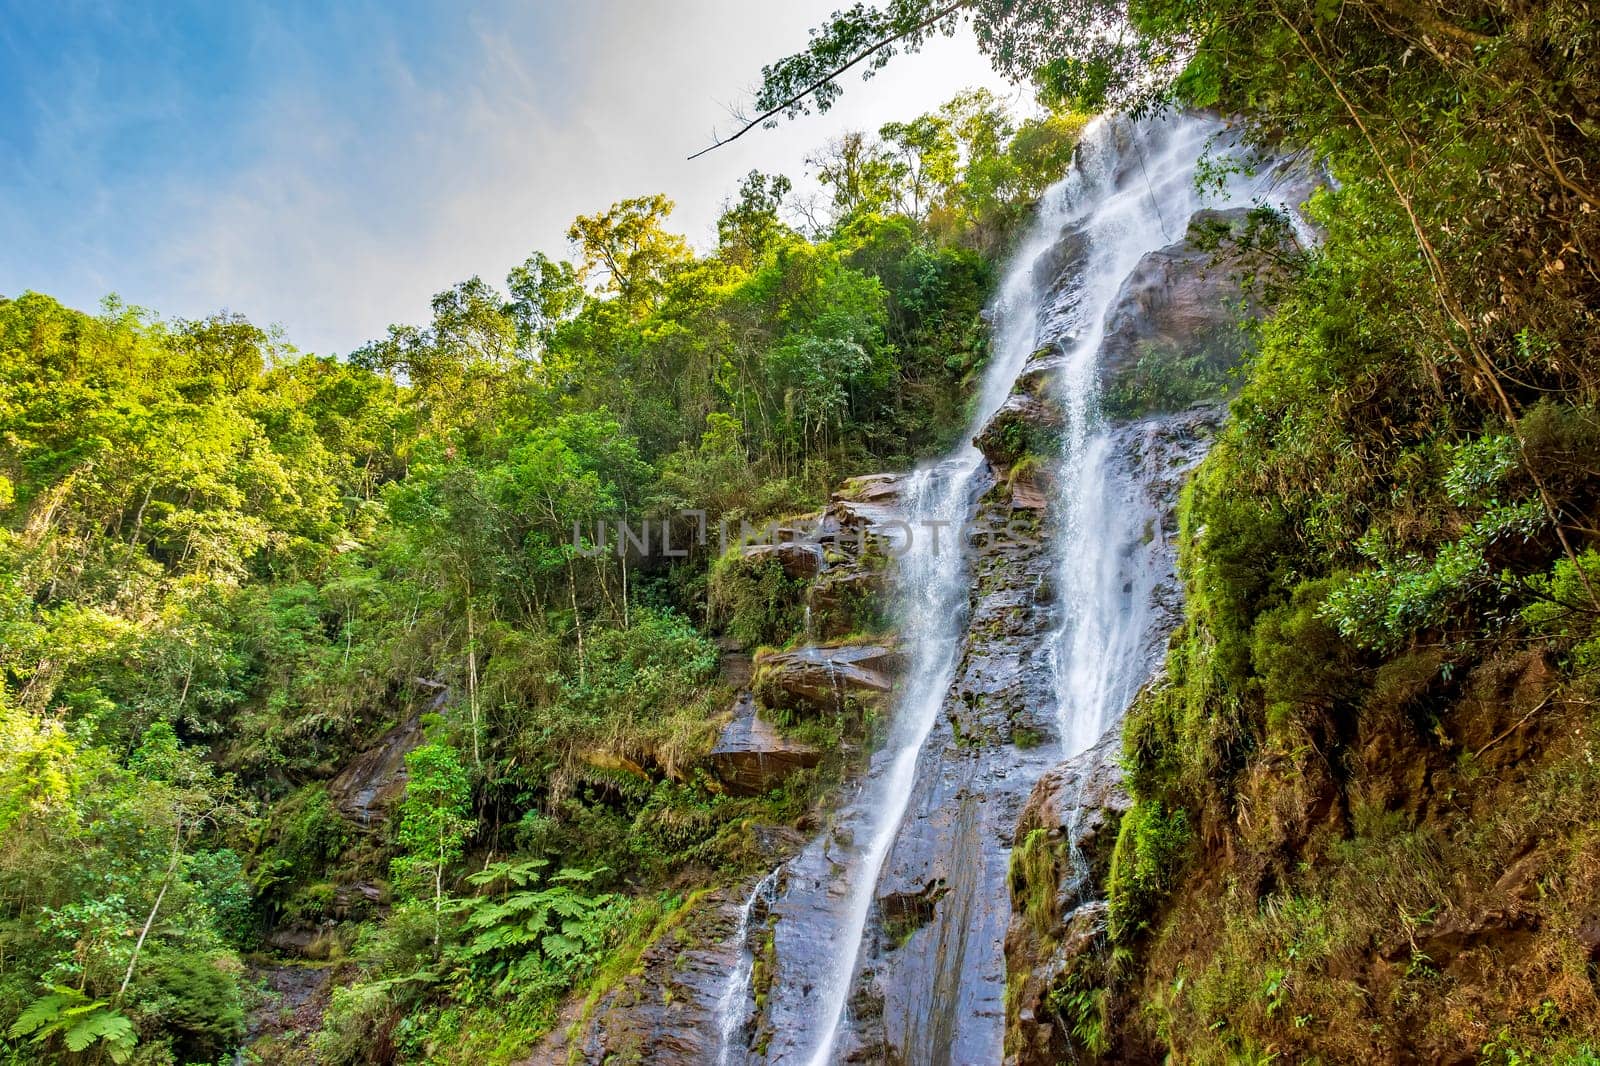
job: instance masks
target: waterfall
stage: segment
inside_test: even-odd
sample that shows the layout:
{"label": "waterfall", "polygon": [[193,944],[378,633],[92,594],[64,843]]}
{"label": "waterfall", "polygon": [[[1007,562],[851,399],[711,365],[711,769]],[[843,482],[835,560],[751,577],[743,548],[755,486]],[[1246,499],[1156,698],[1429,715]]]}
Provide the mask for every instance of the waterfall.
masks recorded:
{"label": "waterfall", "polygon": [[792,1026],[774,1018],[795,1059],[819,1066],[831,1063],[881,869],[906,810],[918,757],[945,697],[958,659],[969,588],[967,568],[963,565],[962,532],[972,513],[983,456],[970,441],[1002,405],[1032,351],[1033,329],[1013,325],[1032,318],[1037,302],[1032,266],[1054,243],[1072,211],[1074,178],[1053,186],[1041,200],[1037,217],[1008,269],[994,309],[1003,326],[984,376],[974,410],[961,444],[943,461],[915,472],[906,482],[902,517],[910,531],[895,563],[896,617],[909,660],[887,737],[858,796],[841,818],[849,836],[828,834],[824,866],[843,865],[848,871],[845,890],[803,1002]]}
{"label": "waterfall", "polygon": [[751,943],[751,920],[758,907],[771,904],[781,871],[780,867],[770,872],[757,882],[742,908],[734,936],[740,951],[739,959],[726,984],[716,1007],[716,1014],[719,1024],[719,1042],[717,1066],[731,1066],[739,1031],[748,1019],[751,1006],[748,993],[755,966],[755,953]]}
{"label": "waterfall", "polygon": [[[1083,192],[1096,204],[1086,217],[1083,233],[1088,251],[1073,298],[1056,328],[1063,354],[1054,388],[1066,417],[1059,485],[1060,528],[1055,543],[1063,601],[1062,623],[1051,651],[1063,757],[1075,757],[1102,740],[1157,665],[1165,634],[1152,642],[1156,586],[1170,569],[1170,547],[1161,543],[1158,510],[1116,460],[1134,444],[1105,422],[1099,404],[1100,355],[1110,312],[1122,286],[1144,256],[1184,238],[1190,218],[1202,208],[1229,209],[1264,203],[1286,211],[1302,240],[1308,236],[1295,208],[1276,188],[1282,175],[1268,166],[1253,174],[1250,156],[1215,119],[1177,116],[1138,124],[1108,123],[1103,130],[1117,130],[1117,144],[1105,137],[1086,137],[1077,163],[1085,175]],[[1196,170],[1209,149],[1220,176],[1203,194],[1197,187]]]}
{"label": "waterfall", "polygon": [[[767,1061],[827,1066],[848,1050],[841,1045],[880,878],[915,791],[919,761],[960,662],[971,590],[965,530],[990,479],[982,455],[970,441],[1004,404],[1031,357],[1048,344],[1058,353],[1053,365],[1065,436],[1050,535],[1057,562],[1062,617],[1048,648],[1057,701],[1060,749],[1068,756],[1090,748],[1115,721],[1152,666],[1152,593],[1162,574],[1163,548],[1145,543],[1150,508],[1116,462],[1119,439],[1099,414],[1097,361],[1108,311],[1140,258],[1184,238],[1189,218],[1202,205],[1194,174],[1208,143],[1224,130],[1219,121],[1186,116],[1138,123],[1102,118],[1087,128],[1071,173],[1044,194],[1029,230],[1012,255],[993,305],[994,343],[967,431],[951,455],[907,477],[901,516],[911,531],[894,566],[895,610],[908,663],[885,738],[855,796],[816,840],[788,864],[784,892],[773,902],[775,951],[781,963],[766,1003]],[[1260,183],[1225,167],[1219,197],[1203,206],[1246,205]],[[910,1048],[909,1061],[949,1062],[948,1049]],[[1046,257],[1059,246],[1068,250],[1073,281],[1063,289],[1059,259]]]}
{"label": "waterfall", "polygon": [[1086,254],[1076,288],[1055,324],[1062,355],[1054,389],[1066,416],[1058,504],[1061,522],[1055,543],[1063,622],[1051,650],[1062,754],[1070,758],[1094,746],[1120,715],[1155,664],[1141,651],[1150,630],[1154,589],[1165,569],[1163,545],[1143,542],[1152,516],[1150,504],[1116,467],[1114,428],[1105,424],[1099,406],[1099,357],[1113,300],[1142,257],[1182,239],[1191,216],[1202,207],[1248,206],[1255,184],[1241,172],[1228,173],[1219,194],[1202,199],[1195,183],[1195,169],[1208,144],[1223,131],[1220,122],[1194,118],[1174,118],[1135,126],[1107,123],[1102,130],[1121,137],[1086,137],[1078,159],[1086,199],[1093,203],[1082,228]]}

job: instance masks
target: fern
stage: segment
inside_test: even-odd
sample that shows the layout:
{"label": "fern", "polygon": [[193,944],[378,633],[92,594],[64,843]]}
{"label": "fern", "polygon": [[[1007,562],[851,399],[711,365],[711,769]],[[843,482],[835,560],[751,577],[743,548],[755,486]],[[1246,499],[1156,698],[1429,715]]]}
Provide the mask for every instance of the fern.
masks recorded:
{"label": "fern", "polygon": [[[468,883],[480,887],[502,881],[521,887],[537,882],[540,871],[549,863],[542,859],[532,859],[519,862],[505,861],[487,864],[484,869],[467,877]],[[562,870],[563,875],[570,871]]]}
{"label": "fern", "polygon": [[542,973],[546,977],[569,981],[593,961],[604,948],[617,898],[614,894],[587,895],[574,887],[594,880],[603,870],[562,869],[550,877],[548,884],[539,885],[545,861],[492,863],[467,880],[479,886],[502,884],[518,889],[500,897],[480,897],[462,902],[468,912],[463,926],[474,933],[460,951],[481,975],[500,974],[502,981],[518,980]]}
{"label": "fern", "polygon": [[92,1000],[82,991],[68,987],[51,985],[47,994],[37,999],[21,1012],[9,1028],[9,1035],[15,1039],[30,1037],[33,1043],[40,1044],[59,1034],[68,1052],[79,1053],[99,1042],[112,1062],[120,1064],[129,1060],[138,1039],[132,1021],[102,1000]]}

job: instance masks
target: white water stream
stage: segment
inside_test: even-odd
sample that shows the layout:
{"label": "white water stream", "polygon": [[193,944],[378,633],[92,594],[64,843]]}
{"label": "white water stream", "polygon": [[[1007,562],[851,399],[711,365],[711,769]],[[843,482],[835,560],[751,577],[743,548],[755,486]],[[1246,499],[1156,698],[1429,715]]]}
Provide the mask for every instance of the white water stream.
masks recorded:
{"label": "white water stream", "polygon": [[[1071,757],[1093,746],[1115,722],[1152,667],[1145,650],[1159,568],[1135,560],[1147,536],[1150,506],[1121,482],[1099,406],[1099,360],[1109,308],[1143,256],[1181,240],[1196,209],[1247,206],[1265,182],[1234,173],[1219,194],[1202,199],[1195,187],[1196,164],[1223,126],[1210,119],[1175,117],[1141,123],[1097,119],[1086,132],[1072,172],[1043,196],[1029,231],[1014,252],[994,303],[995,340],[969,427],[950,456],[908,477],[901,508],[912,534],[894,570],[899,631],[909,660],[886,739],[857,795],[822,839],[791,865],[791,889],[809,898],[777,901],[774,914],[804,914],[805,936],[815,949],[788,963],[767,1011],[776,1031],[766,1061],[828,1066],[844,1051],[840,1035],[849,1025],[847,1008],[883,867],[907,812],[920,755],[950,688],[962,648],[970,591],[964,532],[985,479],[982,456],[970,442],[1006,400],[1030,356],[1048,343],[1059,351],[1058,397],[1067,419],[1051,536],[1058,561],[1063,619],[1051,647],[1062,757]],[[747,972],[742,966],[722,1003],[723,1064],[748,1013]],[[1064,239],[1077,242],[1065,253],[1079,260],[1068,283],[1038,263]],[[912,1061],[938,1058],[927,1049],[912,1049]]]}
{"label": "white water stream", "polygon": [[1062,319],[1049,323],[1049,337],[1064,351],[1054,389],[1066,416],[1056,515],[1061,523],[1055,535],[1063,621],[1052,650],[1062,758],[1071,758],[1095,746],[1121,715],[1154,666],[1143,652],[1155,608],[1153,592],[1166,567],[1154,562],[1164,549],[1150,541],[1152,506],[1116,469],[1112,435],[1100,411],[1101,352],[1113,303],[1142,258],[1183,238],[1192,215],[1203,208],[1242,208],[1265,196],[1265,180],[1237,171],[1228,174],[1222,188],[1202,197],[1195,182],[1197,164],[1210,145],[1214,159],[1233,158],[1226,145],[1213,143],[1223,131],[1222,123],[1188,116],[1134,125],[1107,123],[1099,137],[1085,137],[1077,162],[1086,209],[1082,231],[1087,250],[1075,295]]}

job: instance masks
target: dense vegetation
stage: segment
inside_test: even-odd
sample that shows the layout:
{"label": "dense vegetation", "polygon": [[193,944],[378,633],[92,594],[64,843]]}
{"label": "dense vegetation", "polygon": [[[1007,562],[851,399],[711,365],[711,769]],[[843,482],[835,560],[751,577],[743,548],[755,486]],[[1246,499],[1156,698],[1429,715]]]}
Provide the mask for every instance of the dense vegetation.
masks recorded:
{"label": "dense vegetation", "polygon": [[[813,160],[830,202],[810,209],[805,234],[784,220],[788,179],[752,173],[719,220],[717,246],[699,255],[670,230],[665,197],[632,198],[572,224],[573,264],[535,253],[497,288],[475,277],[435,297],[426,326],[398,326],[344,360],[297,353],[284,338],[234,316],[170,322],[112,300],[90,315],[30,292],[0,302],[0,1056],[9,1061],[217,1062],[239,1043],[255,991],[244,959],[286,933],[310,956],[349,960],[315,1050],[321,1061],[507,1061],[552,1024],[559,1001],[668,920],[688,890],[748,864],[752,824],[794,819],[836,766],[756,800],[724,795],[696,766],[728,705],[713,638],[724,627],[752,642],[782,637],[728,580],[716,616],[708,612],[709,549],[639,561],[587,550],[599,522],[700,508],[734,522],[813,508],[842,473],[904,463],[943,444],[960,423],[966,383],[983,361],[991,264],[1039,191],[1063,172],[1082,120],[1051,112],[1018,124],[986,93],[964,93],[939,112],[828,146]],[[421,731],[398,808],[374,820],[335,776],[361,752],[406,730]],[[289,1040],[259,1052],[275,1062],[310,1052]]]}
{"label": "dense vegetation", "polygon": [[1126,753],[1139,804],[1125,826],[1112,875],[1112,936],[1139,959],[1109,983],[1127,993],[1127,1028],[1191,1061],[1475,1055],[1488,1062],[1595,1062],[1600,1046],[1594,894],[1600,859],[1595,822],[1597,720],[1592,648],[1600,632],[1600,535],[1595,528],[1600,441],[1595,135],[1600,89],[1594,13],[1582,4],[1345,5],[1302,9],[1268,5],[1155,5],[1143,18],[1152,35],[1184,35],[1196,49],[1177,89],[1190,102],[1244,110],[1261,131],[1322,158],[1342,183],[1312,205],[1326,242],[1296,267],[1222,439],[1187,493],[1183,552],[1190,607],[1163,686],[1146,695],[1129,726]]}

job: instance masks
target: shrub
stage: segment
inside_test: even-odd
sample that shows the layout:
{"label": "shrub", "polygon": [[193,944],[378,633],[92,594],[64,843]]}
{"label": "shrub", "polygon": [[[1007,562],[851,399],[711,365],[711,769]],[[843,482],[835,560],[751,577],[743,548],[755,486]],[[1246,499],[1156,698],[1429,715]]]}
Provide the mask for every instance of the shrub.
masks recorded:
{"label": "shrub", "polygon": [[1168,810],[1158,801],[1140,799],[1124,816],[1113,853],[1108,887],[1109,893],[1108,932],[1115,942],[1128,942],[1144,932],[1162,902],[1175,885],[1180,866],[1190,844],[1191,836],[1187,813],[1182,809]]}

